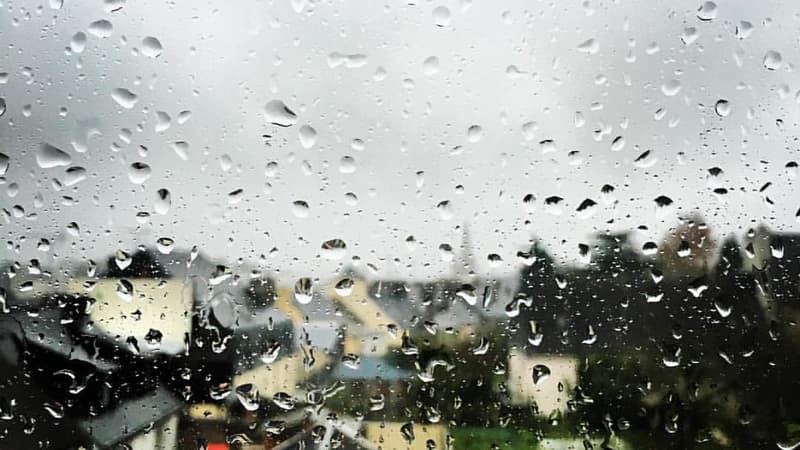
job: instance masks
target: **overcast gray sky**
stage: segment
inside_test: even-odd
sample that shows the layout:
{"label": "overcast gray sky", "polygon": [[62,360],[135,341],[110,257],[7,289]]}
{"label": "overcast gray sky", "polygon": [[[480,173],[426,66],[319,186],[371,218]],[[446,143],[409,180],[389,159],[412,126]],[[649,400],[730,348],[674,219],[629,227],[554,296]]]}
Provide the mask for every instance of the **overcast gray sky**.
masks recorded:
{"label": "overcast gray sky", "polygon": [[[90,1],[64,0],[62,9],[27,1],[5,1],[0,13],[1,72],[8,72],[0,89],[7,110],[0,118],[0,151],[10,158],[0,203],[9,213],[0,228],[3,239],[19,245],[19,253],[3,248],[3,259],[94,258],[168,236],[181,248],[196,245],[212,257],[252,262],[288,281],[300,276],[328,278],[355,256],[380,268],[379,276],[433,278],[451,269],[440,255],[439,244],[460,245],[460,224],[469,223],[478,273],[498,275],[517,270],[516,252],[538,235],[562,261],[575,261],[578,244],[598,232],[649,227],[635,233],[636,242],[659,241],[682,213],[699,210],[720,236],[763,222],[779,230],[796,229],[795,182],[784,166],[797,158],[797,16],[800,4],[783,1],[724,1],[699,13],[701,1],[390,1]],[[297,115],[293,125],[284,128],[269,124],[264,105],[279,99]],[[322,242],[339,238],[348,245],[342,260],[320,258]],[[153,173],[140,185],[130,181],[130,164],[147,163]],[[171,191],[171,208],[164,214],[154,213],[159,188]],[[671,210],[658,212],[653,199],[663,194],[674,201]],[[574,211],[587,198],[598,202],[591,215]],[[41,155],[43,142],[69,155]],[[485,256],[494,252],[504,259],[498,267],[490,267]],[[560,208],[547,208],[544,198],[562,196]],[[41,237],[54,242],[48,253],[36,249]],[[604,184],[614,185],[613,200],[600,195]],[[70,221],[81,227],[79,237],[66,231]],[[307,215],[297,213],[296,200],[308,203]],[[148,223],[137,222],[136,212],[151,212]],[[178,123],[180,111],[191,111],[189,120]],[[527,193],[536,196],[532,206],[522,203]],[[714,166],[724,170],[719,177],[708,176]],[[729,190],[723,197],[711,192],[720,186]],[[405,242],[409,235],[418,241],[412,250]],[[17,205],[24,209],[24,218],[13,215]]]}

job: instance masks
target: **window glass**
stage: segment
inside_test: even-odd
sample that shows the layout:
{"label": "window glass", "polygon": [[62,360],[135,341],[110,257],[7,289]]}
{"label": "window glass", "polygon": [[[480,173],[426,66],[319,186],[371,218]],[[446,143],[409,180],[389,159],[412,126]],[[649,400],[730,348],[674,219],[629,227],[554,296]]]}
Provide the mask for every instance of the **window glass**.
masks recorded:
{"label": "window glass", "polygon": [[0,432],[1,449],[576,449],[800,449],[800,241],[797,190],[800,84],[797,77],[799,4],[782,0],[570,1],[407,0],[403,1],[281,0],[202,1],[110,0],[0,0]]}

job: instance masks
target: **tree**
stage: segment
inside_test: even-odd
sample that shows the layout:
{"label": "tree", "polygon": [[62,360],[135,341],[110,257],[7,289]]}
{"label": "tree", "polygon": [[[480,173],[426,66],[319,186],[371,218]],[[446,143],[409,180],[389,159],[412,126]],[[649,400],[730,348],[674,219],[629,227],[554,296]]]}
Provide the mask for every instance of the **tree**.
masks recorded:
{"label": "tree", "polygon": [[710,229],[703,219],[699,214],[693,214],[681,220],[680,224],[668,233],[662,241],[657,257],[657,264],[666,276],[678,278],[684,276],[696,277],[705,273],[713,258],[715,249],[715,242]]}

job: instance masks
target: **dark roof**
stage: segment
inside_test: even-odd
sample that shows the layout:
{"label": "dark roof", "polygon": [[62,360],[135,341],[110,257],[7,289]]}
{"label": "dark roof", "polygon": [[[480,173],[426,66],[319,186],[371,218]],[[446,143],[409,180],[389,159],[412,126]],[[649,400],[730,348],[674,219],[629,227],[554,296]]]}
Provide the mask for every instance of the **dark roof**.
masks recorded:
{"label": "dark roof", "polygon": [[90,417],[80,422],[78,426],[82,433],[95,444],[101,448],[109,448],[122,442],[140,432],[153,423],[157,423],[178,411],[182,406],[182,402],[162,387],[159,387],[152,392],[137,398],[126,400],[115,408],[95,417]]}

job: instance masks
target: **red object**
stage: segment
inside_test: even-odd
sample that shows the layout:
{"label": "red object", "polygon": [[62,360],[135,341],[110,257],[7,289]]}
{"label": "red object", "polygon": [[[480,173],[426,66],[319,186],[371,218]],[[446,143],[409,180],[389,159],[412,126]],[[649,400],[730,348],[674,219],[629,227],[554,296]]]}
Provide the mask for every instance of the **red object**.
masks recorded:
{"label": "red object", "polygon": [[207,447],[207,450],[229,450],[229,446],[225,443],[209,443]]}

